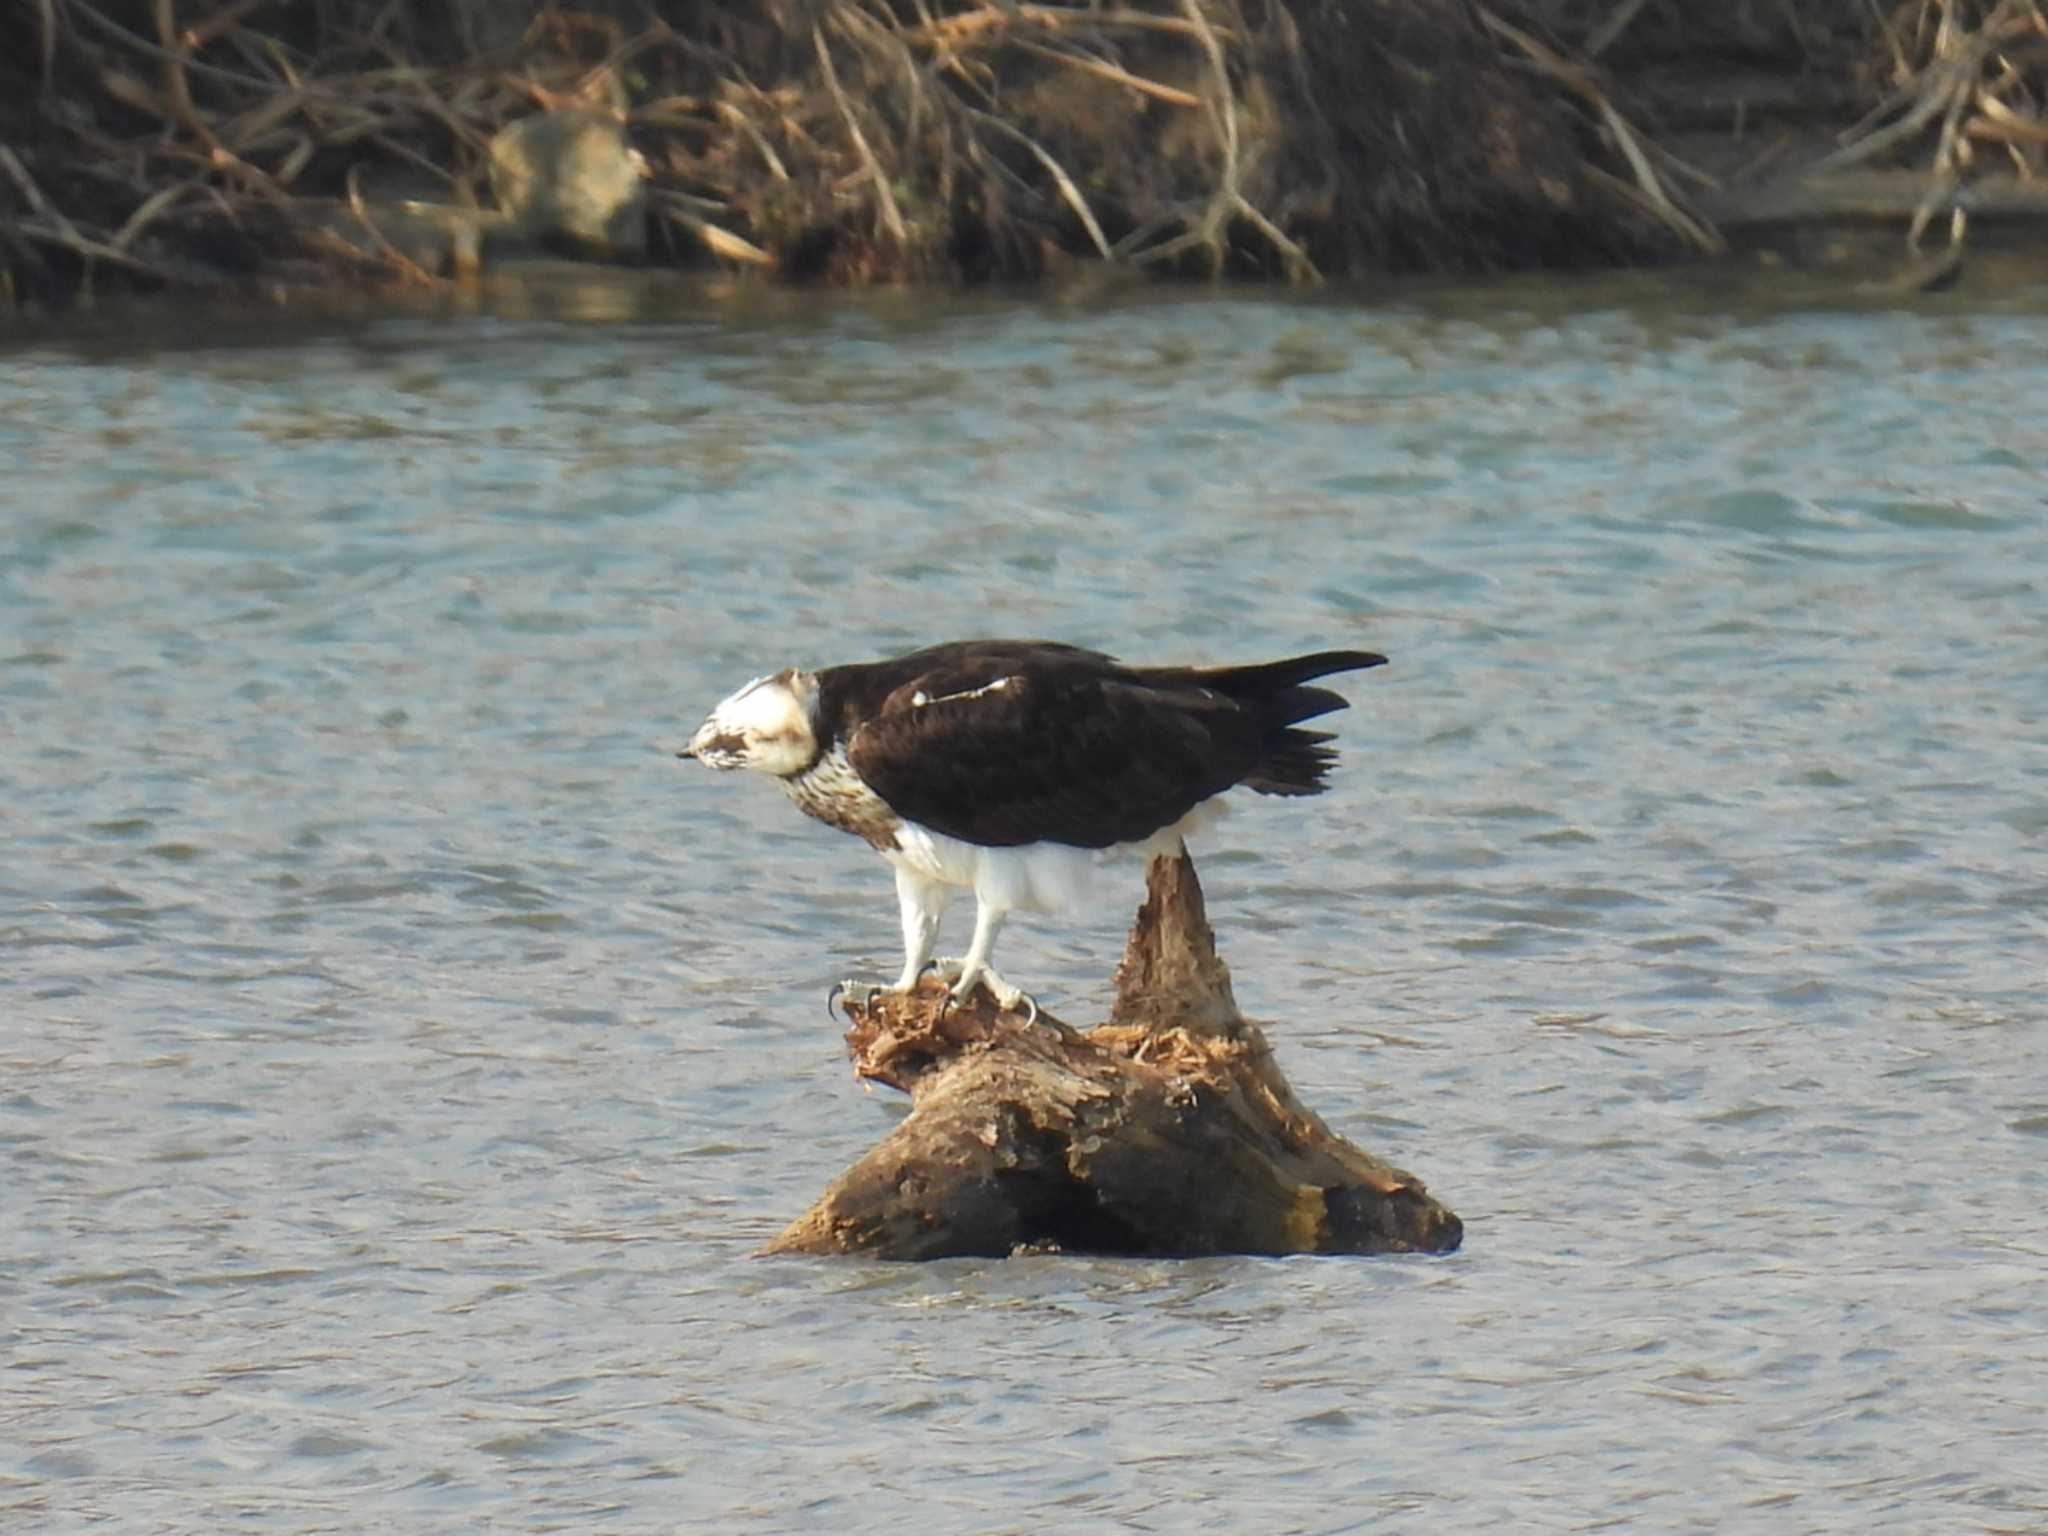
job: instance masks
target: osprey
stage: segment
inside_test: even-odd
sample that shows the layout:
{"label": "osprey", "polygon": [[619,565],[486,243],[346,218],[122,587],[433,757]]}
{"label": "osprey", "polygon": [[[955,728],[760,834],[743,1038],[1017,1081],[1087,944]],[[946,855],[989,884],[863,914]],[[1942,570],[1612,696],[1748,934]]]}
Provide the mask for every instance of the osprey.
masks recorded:
{"label": "osprey", "polygon": [[1127,668],[1105,654],[1053,642],[981,640],[931,646],[890,660],[806,671],[795,667],[750,682],[717,705],[680,755],[722,770],[750,768],[772,775],[804,813],[862,838],[894,866],[905,954],[903,972],[885,992],[908,993],[932,962],[941,916],[957,888],[972,889],[978,908],[965,959],[938,962],[960,1000],[982,982],[1004,1009],[1031,1001],[990,966],[994,941],[1009,911],[1057,911],[1085,894],[1097,869],[1112,856],[1177,854],[1184,834],[1221,811],[1212,802],[1235,785],[1281,797],[1317,794],[1335,757],[1329,733],[1299,729],[1298,723],[1347,706],[1344,697],[1308,683],[1331,674],[1380,666],[1387,658],[1363,651],[1327,651],[1254,666]]}

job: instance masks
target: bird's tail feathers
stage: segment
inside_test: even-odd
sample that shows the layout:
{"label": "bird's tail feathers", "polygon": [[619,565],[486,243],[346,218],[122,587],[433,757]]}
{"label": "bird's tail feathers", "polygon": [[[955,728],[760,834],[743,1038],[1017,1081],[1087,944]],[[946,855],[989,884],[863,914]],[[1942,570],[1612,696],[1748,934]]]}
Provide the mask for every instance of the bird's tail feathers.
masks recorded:
{"label": "bird's tail feathers", "polygon": [[1271,722],[1276,726],[1290,725],[1349,707],[1347,698],[1329,689],[1300,685],[1287,688],[1265,700]]}
{"label": "bird's tail feathers", "polygon": [[1337,760],[1337,752],[1325,744],[1335,739],[1331,733],[1290,728],[1273,733],[1256,768],[1240,782],[1262,795],[1301,796],[1317,794],[1327,788],[1326,775]]}
{"label": "bird's tail feathers", "polygon": [[1197,685],[1249,702],[1254,700],[1267,701],[1276,709],[1276,723],[1290,723],[1345,706],[1345,700],[1328,690],[1301,687],[1311,680],[1341,672],[1361,670],[1385,664],[1387,658],[1377,653],[1347,650],[1314,653],[1268,663],[1195,669],[1190,676]]}

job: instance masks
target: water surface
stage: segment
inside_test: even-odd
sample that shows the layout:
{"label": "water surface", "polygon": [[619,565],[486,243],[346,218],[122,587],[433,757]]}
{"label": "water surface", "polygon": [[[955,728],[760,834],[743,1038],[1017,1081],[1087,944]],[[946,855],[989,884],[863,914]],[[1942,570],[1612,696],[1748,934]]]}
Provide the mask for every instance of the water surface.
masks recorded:
{"label": "water surface", "polygon": [[[1678,278],[1355,293],[853,300],[575,286],[448,312],[371,310],[305,322],[217,312],[14,339],[0,356],[0,1328],[6,1362],[0,1517],[24,1529],[959,1530],[2016,1530],[2048,1522],[2038,1443],[2048,1396],[2048,1060],[2040,999],[2048,896],[2048,412],[2048,308],[2027,292],[1972,311],[1739,305]],[[759,672],[983,632],[1059,636],[1143,660],[1235,660],[1357,644],[1394,662],[1350,681],[1335,788],[1318,802],[1245,804],[1197,850],[1226,957],[1301,1093],[1340,1130],[1419,1173],[1468,1223],[1452,1259],[1153,1262],[1051,1257],[907,1267],[750,1258],[902,1109],[854,1084],[821,1003],[831,980],[894,969],[895,913],[886,868],[760,786],[711,776],[667,756],[714,700]],[[1003,968],[1069,1019],[1100,1016],[1127,908],[1010,929]]]}

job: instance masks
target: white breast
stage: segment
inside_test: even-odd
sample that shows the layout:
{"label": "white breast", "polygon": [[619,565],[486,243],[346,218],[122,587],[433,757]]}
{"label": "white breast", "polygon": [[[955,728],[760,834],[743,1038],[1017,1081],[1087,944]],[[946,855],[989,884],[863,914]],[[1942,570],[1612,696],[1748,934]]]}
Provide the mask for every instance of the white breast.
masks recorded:
{"label": "white breast", "polygon": [[973,889],[979,901],[1002,910],[1059,911],[1085,903],[1101,894],[1128,895],[1127,882],[1113,878],[1118,869],[1133,862],[1177,852],[1184,837],[1213,823],[1227,808],[1217,796],[1196,806],[1183,820],[1144,839],[1094,850],[1047,842],[998,848],[975,845],[905,820],[896,831],[896,848],[881,850],[891,863],[938,882]]}

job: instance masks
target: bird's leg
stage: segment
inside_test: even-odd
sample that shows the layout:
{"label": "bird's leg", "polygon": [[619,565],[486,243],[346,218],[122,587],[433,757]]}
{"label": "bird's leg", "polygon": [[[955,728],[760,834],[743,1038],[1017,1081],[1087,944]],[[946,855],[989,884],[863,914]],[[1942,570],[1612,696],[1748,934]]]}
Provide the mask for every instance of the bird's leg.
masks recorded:
{"label": "bird's leg", "polygon": [[900,995],[912,992],[931,959],[943,913],[951,898],[952,889],[899,866],[895,871],[905,954],[904,968],[894,983],[886,986],[877,983],[848,980],[837,985],[828,997],[828,1015],[833,1004],[842,993],[864,1009],[879,995]]}
{"label": "bird's leg", "polygon": [[932,957],[936,943],[941,919],[953,893],[948,886],[924,878],[899,866],[896,873],[905,957],[904,967],[896,982],[888,990],[893,993],[906,993],[913,990]]}
{"label": "bird's leg", "polygon": [[1000,1008],[1008,1011],[1027,1006],[1034,1019],[1037,1011],[1035,1001],[999,976],[990,965],[994,943],[1007,914],[1006,910],[981,899],[978,903],[975,927],[968,953],[959,963],[959,974],[950,991],[955,1001],[964,1001],[978,982],[985,985]]}

